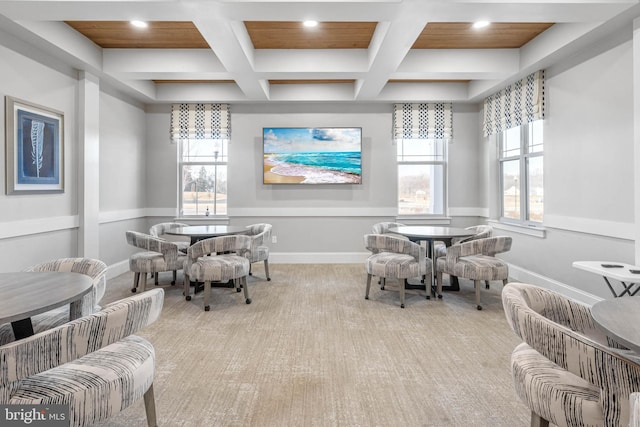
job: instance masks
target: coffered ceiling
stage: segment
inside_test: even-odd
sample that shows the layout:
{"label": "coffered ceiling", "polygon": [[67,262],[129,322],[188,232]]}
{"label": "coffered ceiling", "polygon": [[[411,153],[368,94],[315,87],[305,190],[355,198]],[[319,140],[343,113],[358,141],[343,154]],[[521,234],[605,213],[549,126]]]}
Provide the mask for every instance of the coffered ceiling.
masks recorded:
{"label": "coffered ceiling", "polygon": [[[93,74],[107,84],[145,103],[212,101],[217,102],[397,102],[436,101],[476,102],[498,87],[588,47],[602,35],[628,25],[640,14],[637,0],[575,0],[559,2],[551,0],[358,0],[348,1],[142,0],[138,1],[98,0],[37,1],[33,0],[0,1],[0,43],[42,61],[51,61]],[[479,30],[472,27],[473,21],[488,20],[492,24]],[[134,19],[146,21],[148,28],[135,28],[129,22]],[[310,18],[319,22],[315,28],[304,27],[301,22]]]}

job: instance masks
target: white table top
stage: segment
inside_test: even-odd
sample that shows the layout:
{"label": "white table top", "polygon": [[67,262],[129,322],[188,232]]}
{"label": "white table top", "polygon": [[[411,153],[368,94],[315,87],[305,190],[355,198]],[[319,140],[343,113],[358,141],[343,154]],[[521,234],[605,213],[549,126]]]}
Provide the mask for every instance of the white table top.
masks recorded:
{"label": "white table top", "polygon": [[640,325],[638,321],[640,317],[640,298],[617,298],[612,300],[604,300],[592,305],[591,313],[596,324],[603,332],[621,344],[640,354]]}
{"label": "white table top", "polygon": [[[623,282],[634,283],[640,282],[640,274],[631,273],[630,270],[640,270],[640,267],[628,264],[612,261],[576,261],[571,265],[575,268],[594,273]],[[623,267],[606,268],[601,265],[606,264],[620,265]]]}
{"label": "white table top", "polygon": [[88,276],[80,273],[58,272],[14,272],[12,273],[0,273],[0,324],[22,320],[78,300],[92,289],[92,279]]}

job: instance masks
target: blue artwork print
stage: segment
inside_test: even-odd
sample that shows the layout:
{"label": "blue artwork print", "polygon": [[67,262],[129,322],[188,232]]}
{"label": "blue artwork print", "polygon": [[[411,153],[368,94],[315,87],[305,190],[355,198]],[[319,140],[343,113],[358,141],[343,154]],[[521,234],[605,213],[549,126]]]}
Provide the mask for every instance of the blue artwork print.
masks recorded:
{"label": "blue artwork print", "polygon": [[17,177],[17,184],[60,184],[59,160],[60,152],[59,129],[60,123],[58,119],[23,110],[18,110],[17,115],[18,130],[17,163],[18,168]]}

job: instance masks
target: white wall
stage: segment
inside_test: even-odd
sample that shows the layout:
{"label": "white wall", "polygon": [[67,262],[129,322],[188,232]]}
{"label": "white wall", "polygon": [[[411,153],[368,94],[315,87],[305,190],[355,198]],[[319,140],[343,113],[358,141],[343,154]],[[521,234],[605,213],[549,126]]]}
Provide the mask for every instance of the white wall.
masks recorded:
{"label": "white wall", "polygon": [[[629,40],[605,52],[569,68],[560,63],[546,70],[544,142],[545,237],[541,238],[502,230],[501,234],[513,235],[514,241],[512,250],[503,257],[514,265],[513,276],[524,281],[556,282],[554,286],[564,284],[603,298],[612,296],[601,277],[572,268],[571,263],[578,260],[608,260],[634,264],[634,226],[633,141],[632,44]],[[492,163],[496,165],[495,138],[490,138],[484,147]],[[497,202],[492,208],[492,218],[498,217]],[[496,179],[493,172],[489,185]],[[494,189],[493,200],[498,200]]]}
{"label": "white wall", "polygon": [[[65,154],[64,173],[65,190],[63,194],[6,195],[4,184],[0,193],[0,271],[14,271],[42,261],[58,257],[75,255],[77,251],[77,204],[78,190],[77,181],[76,104],[77,90],[76,81],[70,69],[63,72],[44,66],[0,45],[0,95],[4,104],[4,97],[9,96],[64,112],[64,150]],[[0,166],[5,184],[5,150],[0,150]],[[5,134],[4,120],[0,120],[0,133],[3,139]]]}

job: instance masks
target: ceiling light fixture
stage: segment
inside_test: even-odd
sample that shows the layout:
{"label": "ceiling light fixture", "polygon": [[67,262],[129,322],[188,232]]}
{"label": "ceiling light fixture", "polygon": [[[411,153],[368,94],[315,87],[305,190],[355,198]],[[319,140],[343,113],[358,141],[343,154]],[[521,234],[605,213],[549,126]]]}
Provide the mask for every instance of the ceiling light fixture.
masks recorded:
{"label": "ceiling light fixture", "polygon": [[318,22],[314,20],[307,20],[303,22],[303,24],[304,26],[309,28],[316,27],[318,24]]}
{"label": "ceiling light fixture", "polygon": [[477,29],[484,28],[490,25],[490,22],[486,21],[478,21],[473,24],[473,28]]}
{"label": "ceiling light fixture", "polygon": [[147,28],[148,26],[148,24],[146,22],[138,20],[134,20],[130,21],[131,24],[132,25],[138,28]]}

